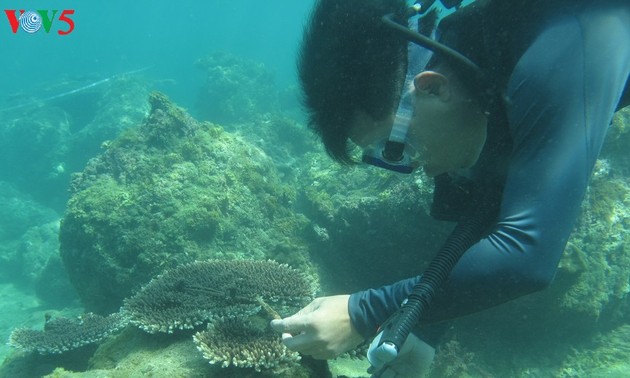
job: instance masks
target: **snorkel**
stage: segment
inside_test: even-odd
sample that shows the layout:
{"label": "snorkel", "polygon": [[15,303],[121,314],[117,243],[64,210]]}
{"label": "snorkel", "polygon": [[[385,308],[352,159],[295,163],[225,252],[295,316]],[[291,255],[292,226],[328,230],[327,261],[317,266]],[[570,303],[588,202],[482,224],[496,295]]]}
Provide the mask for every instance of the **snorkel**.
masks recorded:
{"label": "snorkel", "polygon": [[[377,335],[370,345],[367,356],[377,376],[379,371],[384,368],[397,357],[409,334],[429,308],[436,293],[445,281],[460,258],[472,245],[478,241],[496,216],[497,206],[494,192],[481,189],[476,192],[475,202],[472,207],[475,211],[460,221],[432,261],[400,308],[381,325]],[[473,88],[482,96],[481,101],[494,101],[496,93],[479,67],[463,55],[427,37],[393,21],[393,14],[383,16],[382,21],[413,44],[430,50],[467,75]],[[407,99],[403,94],[389,138],[378,155],[372,154],[363,157],[363,161],[377,166],[404,173],[409,173],[414,169],[404,164],[410,159],[405,154],[409,149],[406,140],[409,122],[403,122],[405,117],[412,117]],[[410,16],[426,13],[435,1],[431,0],[426,2],[417,1],[409,12]],[[441,1],[446,7],[458,6],[462,1]],[[405,82],[409,80],[410,74],[415,72],[408,70]]]}
{"label": "snorkel", "polygon": [[[428,61],[428,56],[419,44],[408,43],[408,64],[400,101],[394,119],[393,125],[388,139],[380,141],[364,150],[362,157],[362,162],[393,171],[407,174],[412,173],[415,168],[413,158],[417,151],[407,143],[407,135],[413,111],[413,107],[410,89],[416,73],[421,71]],[[422,8],[417,2],[407,12],[409,28],[413,27],[414,16],[419,15]],[[386,25],[392,27],[387,23],[392,23],[406,30],[408,29],[393,20],[393,13],[382,18]]]}

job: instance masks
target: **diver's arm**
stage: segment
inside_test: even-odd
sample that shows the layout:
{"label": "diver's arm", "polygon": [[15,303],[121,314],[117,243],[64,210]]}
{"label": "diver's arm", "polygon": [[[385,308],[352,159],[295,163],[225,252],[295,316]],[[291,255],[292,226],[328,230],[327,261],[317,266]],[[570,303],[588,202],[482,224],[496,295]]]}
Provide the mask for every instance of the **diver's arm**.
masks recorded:
{"label": "diver's arm", "polygon": [[372,337],[376,334],[378,328],[392,313],[396,311],[411,292],[414,286],[418,281],[420,277],[415,277],[397,282],[394,284],[385,286],[375,289],[370,289],[352,294],[349,299],[348,305],[350,318],[352,323],[359,333],[366,339]]}
{"label": "diver's arm", "polygon": [[[456,317],[488,308],[544,288],[551,282],[563,250],[578,214],[591,172],[630,70],[630,22],[610,23],[599,24],[596,16],[588,20],[567,17],[564,21],[545,31],[522,57],[514,71],[508,87],[508,114],[515,147],[503,197],[499,220],[491,233],[468,250],[457,264],[443,287],[437,294],[424,320],[437,321]],[[409,295],[413,280],[406,280],[387,287],[353,294],[350,298],[349,309],[353,322],[362,334],[368,334],[400,305],[399,299]],[[553,71],[549,67],[563,67]]]}
{"label": "diver's arm", "polygon": [[[499,220],[491,234],[469,249],[458,263],[428,313],[427,320],[450,318],[481,310],[547,287],[555,275],[558,263],[578,215],[590,175],[630,72],[630,7],[626,6],[625,12],[613,9],[585,13],[578,17],[567,17],[542,33],[517,64],[508,86],[508,116],[515,147],[503,197]],[[553,71],[549,67],[563,67]]]}

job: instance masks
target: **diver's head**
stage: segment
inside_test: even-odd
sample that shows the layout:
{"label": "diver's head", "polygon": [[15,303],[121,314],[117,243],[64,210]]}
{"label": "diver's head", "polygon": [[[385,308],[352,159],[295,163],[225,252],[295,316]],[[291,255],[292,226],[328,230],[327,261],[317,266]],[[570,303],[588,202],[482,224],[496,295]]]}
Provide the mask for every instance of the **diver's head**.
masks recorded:
{"label": "diver's head", "polygon": [[[408,94],[413,110],[404,142],[407,153],[408,165],[412,168],[422,165],[427,175],[431,176],[470,167],[476,163],[485,142],[487,119],[479,103],[454,75],[445,74],[432,71],[424,71],[415,76]],[[366,150],[370,156],[374,155],[373,151],[383,145],[384,141],[389,139],[394,121],[394,112],[387,119],[377,120],[362,112],[357,112],[353,120],[350,135],[352,141]]]}
{"label": "diver's head", "polygon": [[303,104],[307,114],[309,126],[320,136],[329,155],[339,162],[351,164],[349,134],[355,113],[365,113],[370,119],[381,120],[386,119],[396,110],[405,76],[407,60],[407,42],[384,24],[381,19],[384,14],[394,13],[398,22],[405,23],[408,6],[406,0],[318,0],[305,29],[298,59],[299,78],[303,95]]}
{"label": "diver's head", "polygon": [[414,80],[414,114],[411,121],[409,135],[409,143],[418,147],[422,153],[422,163],[427,174],[433,176],[443,173],[471,167],[476,163],[485,143],[487,128],[487,118],[478,100],[458,81],[456,76],[450,74],[448,78],[442,74],[432,71],[426,71],[417,75]]}
{"label": "diver's head", "polygon": [[[375,165],[396,171],[408,173],[421,164],[430,175],[472,166],[476,161],[485,141],[486,120],[481,109],[456,78],[445,71],[441,73],[416,69],[417,58],[408,49],[409,41],[424,46],[414,35],[409,36],[407,30],[408,18],[412,13],[405,0],[318,0],[306,29],[298,62],[299,76],[310,126],[320,135],[328,153],[336,160],[345,163],[354,163],[349,153],[349,139],[364,148],[363,161]],[[464,67],[466,77],[478,78],[478,67],[456,52],[446,51],[443,46],[437,49],[451,61]]]}

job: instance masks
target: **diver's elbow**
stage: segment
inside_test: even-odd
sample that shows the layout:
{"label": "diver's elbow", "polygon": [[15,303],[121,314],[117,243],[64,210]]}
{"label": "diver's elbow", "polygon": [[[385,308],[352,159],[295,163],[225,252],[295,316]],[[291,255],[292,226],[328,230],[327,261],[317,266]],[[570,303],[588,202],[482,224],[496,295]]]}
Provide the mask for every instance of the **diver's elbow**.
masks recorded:
{"label": "diver's elbow", "polygon": [[524,285],[529,293],[533,293],[544,290],[550,287],[555,277],[556,269],[550,270],[540,270],[526,273],[522,278]]}

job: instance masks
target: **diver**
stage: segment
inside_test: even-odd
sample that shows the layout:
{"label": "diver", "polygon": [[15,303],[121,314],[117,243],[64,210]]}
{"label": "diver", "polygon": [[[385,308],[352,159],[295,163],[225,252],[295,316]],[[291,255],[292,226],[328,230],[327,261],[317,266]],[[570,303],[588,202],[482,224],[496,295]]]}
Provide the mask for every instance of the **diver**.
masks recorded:
{"label": "diver", "polygon": [[[436,282],[427,284],[430,303],[420,312],[411,332],[403,332],[404,343],[380,341],[392,315],[406,308],[427,273],[386,286],[344,295],[317,298],[296,314],[270,323],[288,348],[319,359],[330,359],[376,336],[367,354],[376,377],[418,377],[428,370],[435,352],[430,330],[440,322],[483,310],[543,289],[550,285],[580,208],[589,179],[614,113],[630,103],[630,2],[623,0],[478,0],[466,6],[443,0],[444,5],[458,8],[440,20],[435,31],[427,32],[434,1],[417,2],[411,10],[405,0],[318,0],[305,30],[298,60],[299,76],[310,127],[320,136],[328,154],[340,164],[357,164],[351,153],[355,145],[363,150],[362,162],[406,174],[420,167],[436,183],[431,213],[435,218],[459,223],[451,237],[466,233],[465,242],[454,243],[457,257]],[[434,52],[429,60],[416,50],[419,44]]]}

